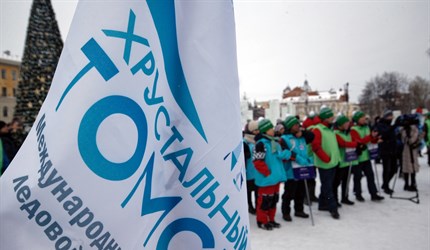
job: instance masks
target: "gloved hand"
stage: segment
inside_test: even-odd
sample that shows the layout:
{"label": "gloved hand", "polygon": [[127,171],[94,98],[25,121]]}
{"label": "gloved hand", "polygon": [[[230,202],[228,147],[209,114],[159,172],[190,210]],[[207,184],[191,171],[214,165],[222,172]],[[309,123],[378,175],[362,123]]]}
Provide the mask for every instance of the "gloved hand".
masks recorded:
{"label": "gloved hand", "polygon": [[315,136],[314,136],[313,132],[306,130],[304,130],[303,133],[303,137],[305,138],[306,144],[308,144],[312,143],[312,140],[313,142]]}
{"label": "gloved hand", "polygon": [[356,152],[357,156],[360,156],[364,150],[365,146],[364,144],[358,143],[356,147]]}
{"label": "gloved hand", "polygon": [[291,161],[295,161],[296,159],[297,154],[293,151],[291,151],[291,155],[290,159]]}

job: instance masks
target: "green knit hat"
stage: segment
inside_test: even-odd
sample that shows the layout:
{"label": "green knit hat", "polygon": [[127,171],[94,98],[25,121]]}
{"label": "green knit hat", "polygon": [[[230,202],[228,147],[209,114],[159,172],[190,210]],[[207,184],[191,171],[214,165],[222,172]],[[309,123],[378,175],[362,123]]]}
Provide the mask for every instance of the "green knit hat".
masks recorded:
{"label": "green knit hat", "polygon": [[347,122],[349,122],[349,120],[345,115],[341,115],[337,117],[336,120],[336,125],[339,127],[346,123]]}
{"label": "green knit hat", "polygon": [[269,119],[262,119],[260,122],[259,120],[258,127],[261,133],[265,133],[266,132],[270,129],[274,127],[272,123]]}
{"label": "green knit hat", "polygon": [[286,118],[283,123],[284,123],[285,128],[287,129],[285,130],[290,130],[295,124],[299,124],[299,120],[294,116],[290,116]]}
{"label": "green knit hat", "polygon": [[364,112],[360,111],[356,111],[353,115],[353,118],[352,118],[354,122],[358,122],[359,119],[365,116]]}
{"label": "green knit hat", "polygon": [[325,107],[321,109],[319,115],[320,119],[323,120],[327,119],[334,116],[334,115],[333,111],[329,108],[327,107]]}

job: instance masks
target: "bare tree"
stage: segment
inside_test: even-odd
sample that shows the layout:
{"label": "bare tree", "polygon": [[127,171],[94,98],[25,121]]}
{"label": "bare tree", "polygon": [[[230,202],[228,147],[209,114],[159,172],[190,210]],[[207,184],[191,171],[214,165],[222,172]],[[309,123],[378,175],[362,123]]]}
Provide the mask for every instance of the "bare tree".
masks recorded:
{"label": "bare tree", "polygon": [[381,76],[377,76],[368,81],[359,98],[359,102],[362,110],[368,114],[372,117],[382,114],[385,109],[400,110],[404,111],[406,108],[404,104],[404,100],[406,99],[408,88],[408,81],[406,76],[397,72],[384,72]]}
{"label": "bare tree", "polygon": [[365,87],[362,91],[362,93],[359,98],[359,102],[361,110],[368,114],[372,117],[376,116],[380,113],[381,109],[382,101],[377,94],[377,89],[376,85],[374,81],[371,81],[367,82]]}
{"label": "bare tree", "polygon": [[430,81],[423,78],[419,76],[416,77],[411,81],[408,88],[409,92],[410,103],[412,104],[414,108],[419,107],[425,107],[429,108],[430,106]]}

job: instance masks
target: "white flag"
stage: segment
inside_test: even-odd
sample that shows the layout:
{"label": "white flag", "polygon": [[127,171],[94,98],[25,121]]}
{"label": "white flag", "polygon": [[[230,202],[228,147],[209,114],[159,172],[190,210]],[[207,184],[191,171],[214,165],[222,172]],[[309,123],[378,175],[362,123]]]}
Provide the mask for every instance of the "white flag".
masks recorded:
{"label": "white flag", "polygon": [[1,179],[0,224],[0,249],[245,249],[249,246],[249,226],[245,190],[240,115],[233,5],[231,1],[179,1],[167,0],[97,1],[83,0],[78,5],[49,93],[32,129],[18,154]]}

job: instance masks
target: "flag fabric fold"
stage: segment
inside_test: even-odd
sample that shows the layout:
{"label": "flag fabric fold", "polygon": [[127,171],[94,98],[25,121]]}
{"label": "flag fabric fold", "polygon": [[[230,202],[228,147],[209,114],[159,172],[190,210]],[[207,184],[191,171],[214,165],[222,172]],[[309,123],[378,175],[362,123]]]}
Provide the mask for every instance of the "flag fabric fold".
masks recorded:
{"label": "flag fabric fold", "polygon": [[111,1],[105,2],[82,0],[78,5],[49,93],[27,138],[16,157],[0,180],[0,245],[2,249],[245,249],[249,246],[249,231],[242,146],[233,5],[231,1],[133,1]]}

